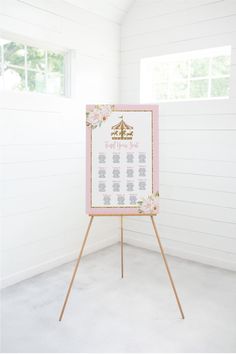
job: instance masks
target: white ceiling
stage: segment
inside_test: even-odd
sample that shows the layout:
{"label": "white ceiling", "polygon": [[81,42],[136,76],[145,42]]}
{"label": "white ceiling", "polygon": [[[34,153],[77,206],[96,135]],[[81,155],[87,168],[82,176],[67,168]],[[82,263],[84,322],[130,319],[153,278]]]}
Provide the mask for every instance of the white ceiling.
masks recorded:
{"label": "white ceiling", "polygon": [[135,0],[65,0],[68,2],[78,7],[98,15],[108,19],[109,20],[117,23],[121,23],[124,16],[134,1]]}

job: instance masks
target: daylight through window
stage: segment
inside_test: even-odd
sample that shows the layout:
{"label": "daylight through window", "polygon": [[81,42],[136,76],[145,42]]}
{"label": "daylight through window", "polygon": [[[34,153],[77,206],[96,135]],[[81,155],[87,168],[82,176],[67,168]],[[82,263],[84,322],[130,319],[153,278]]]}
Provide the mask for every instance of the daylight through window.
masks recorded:
{"label": "daylight through window", "polygon": [[26,45],[20,43],[2,39],[0,39],[0,89],[19,91],[32,91],[42,93],[65,95],[65,53],[61,53]]}
{"label": "daylight through window", "polygon": [[140,99],[142,103],[148,102],[175,101],[201,99],[228,98],[229,96],[230,70],[231,48],[230,46],[215,48],[203,50],[148,58],[141,59],[140,88]]}

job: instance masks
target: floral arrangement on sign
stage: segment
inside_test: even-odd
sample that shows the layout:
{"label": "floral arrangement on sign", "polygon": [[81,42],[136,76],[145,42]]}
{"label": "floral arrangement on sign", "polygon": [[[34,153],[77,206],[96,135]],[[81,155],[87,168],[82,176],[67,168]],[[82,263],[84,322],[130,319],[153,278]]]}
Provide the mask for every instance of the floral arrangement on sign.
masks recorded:
{"label": "floral arrangement on sign", "polygon": [[106,121],[109,117],[114,109],[114,105],[95,105],[95,107],[92,111],[88,112],[86,112],[86,125],[94,129],[98,127],[101,127],[102,123]]}
{"label": "floral arrangement on sign", "polygon": [[140,213],[146,213],[151,214],[156,212],[157,211],[159,196],[159,192],[157,192],[150,195],[146,198],[142,198],[141,201],[138,201],[139,206],[138,211]]}

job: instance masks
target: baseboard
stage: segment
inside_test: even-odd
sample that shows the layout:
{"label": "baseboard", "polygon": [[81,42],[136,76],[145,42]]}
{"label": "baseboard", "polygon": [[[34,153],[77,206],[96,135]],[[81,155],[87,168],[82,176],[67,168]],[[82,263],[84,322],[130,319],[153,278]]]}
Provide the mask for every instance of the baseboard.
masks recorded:
{"label": "baseboard", "polygon": [[[190,252],[185,250],[184,244],[182,245],[181,250],[175,247],[175,243],[169,241],[170,246],[165,246],[165,253],[169,255],[189,260],[203,264],[205,264],[220,268],[226,269],[232,271],[236,271],[236,263],[222,259],[204,255],[198,252]],[[158,245],[150,237],[150,235],[141,234],[137,234],[136,232],[129,230],[125,230],[125,243],[138,247],[146,249],[153,251],[160,252]]]}
{"label": "baseboard", "polygon": [[[78,250],[65,254],[60,257],[58,257],[47,262],[42,263],[34,267],[29,268],[23,271],[15,273],[10,276],[3,278],[1,282],[1,287],[2,289],[37,275],[55,268],[66,263],[73,261],[77,258],[78,254]],[[117,243],[117,236],[110,236],[89,246],[85,248],[84,255],[87,255],[93,253],[110,246]]]}

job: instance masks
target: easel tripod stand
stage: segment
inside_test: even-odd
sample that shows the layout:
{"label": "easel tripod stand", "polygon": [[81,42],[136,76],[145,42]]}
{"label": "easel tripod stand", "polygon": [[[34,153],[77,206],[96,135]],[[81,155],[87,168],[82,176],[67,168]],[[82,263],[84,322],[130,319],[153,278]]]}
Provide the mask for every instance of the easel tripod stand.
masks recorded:
{"label": "easel tripod stand", "polygon": [[[73,272],[72,276],[66,295],[60,314],[59,321],[61,321],[63,317],[64,313],[70,294],[80,262],[83,253],[88,237],[89,233],[94,217],[94,215],[90,215],[90,219],[81,248],[79,255],[76,262],[75,268]],[[164,262],[165,266],[171,286],[174,293],[175,297],[182,319],[184,319],[184,315],[178,295],[176,289],[165,255],[157,229],[155,221],[153,215],[149,214],[152,223],[157,240],[160,250],[161,255]],[[133,215],[118,215],[121,219],[120,218],[121,224],[121,231],[120,235],[121,239],[121,276],[123,279],[124,273],[124,257],[123,248],[124,244],[123,225],[123,216],[135,216]],[[108,216],[106,215],[95,215],[97,216]]]}

